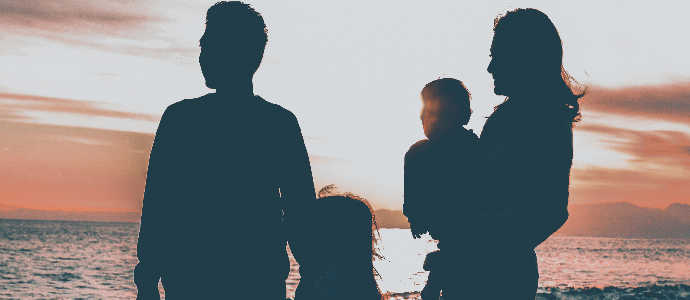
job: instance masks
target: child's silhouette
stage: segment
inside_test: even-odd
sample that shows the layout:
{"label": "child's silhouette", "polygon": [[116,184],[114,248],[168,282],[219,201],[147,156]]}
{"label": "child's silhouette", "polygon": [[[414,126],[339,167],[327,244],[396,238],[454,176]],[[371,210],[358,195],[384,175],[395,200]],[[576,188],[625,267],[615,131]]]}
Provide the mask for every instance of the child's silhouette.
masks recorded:
{"label": "child's silhouette", "polygon": [[[439,220],[449,220],[448,216],[455,215],[468,208],[469,203],[463,203],[462,199],[472,199],[473,175],[478,157],[478,137],[470,130],[464,128],[471,116],[470,101],[470,94],[460,81],[448,77],[431,82],[425,86],[421,93],[423,107],[420,116],[427,139],[415,143],[405,155],[404,194],[404,212],[410,224],[413,237],[418,238],[427,231],[434,239],[439,240],[439,249],[443,249],[443,234],[445,227],[453,225],[440,223]],[[424,299],[433,298],[438,299],[441,286],[440,263],[434,264],[434,260],[438,260],[439,253],[433,252],[427,258],[424,268],[431,271],[427,285],[422,293]]]}
{"label": "child's silhouette", "polygon": [[[376,255],[374,247],[377,229],[373,210],[365,200],[351,194],[346,194],[342,196],[326,196],[318,199],[312,212],[313,223],[311,227],[310,234],[315,241],[312,245],[314,252],[308,259],[312,265],[317,266],[318,273],[310,299],[315,300],[359,299],[364,300],[381,300],[382,296],[378,288],[375,278],[375,271],[372,262]],[[331,194],[329,190],[333,188],[331,184],[320,191],[320,196]]]}
{"label": "child's silhouette", "polygon": [[184,100],[169,106],[162,117],[150,156],[137,251],[139,261],[134,276],[138,291],[138,299],[159,299],[157,282],[162,281],[168,299],[285,299],[285,279],[290,271],[285,241],[289,240],[298,257],[301,246],[292,229],[304,217],[305,206],[314,201],[315,196],[309,160],[297,120],[292,113],[253,94],[252,78],[261,62],[267,39],[265,25],[262,16],[248,5],[240,2],[218,2],[208,10],[205,32],[200,41],[201,50],[199,61],[207,86],[217,91],[195,99]]}

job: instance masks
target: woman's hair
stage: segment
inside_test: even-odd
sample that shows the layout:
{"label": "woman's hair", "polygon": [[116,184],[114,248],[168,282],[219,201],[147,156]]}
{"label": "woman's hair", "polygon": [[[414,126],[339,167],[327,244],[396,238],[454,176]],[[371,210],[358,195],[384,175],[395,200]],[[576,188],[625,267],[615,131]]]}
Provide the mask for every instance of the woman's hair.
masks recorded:
{"label": "woman's hair", "polygon": [[318,221],[315,225],[318,242],[320,246],[322,259],[339,266],[339,270],[348,284],[348,289],[353,292],[353,298],[360,299],[375,299],[379,300],[383,298],[376,282],[377,273],[372,260],[383,257],[377,253],[376,248],[378,241],[378,229],[373,210],[367,200],[351,193],[335,194],[336,189],[333,184],[320,189],[319,198],[316,202],[314,214]]}
{"label": "woman's hair", "polygon": [[494,42],[498,37],[513,47],[509,50],[517,55],[519,59],[530,65],[534,71],[548,79],[546,88],[562,102],[566,117],[577,123],[581,117],[578,100],[585,95],[586,90],[579,94],[573,92],[573,85],[578,83],[564,70],[562,62],[563,52],[562,43],[558,31],[547,15],[536,9],[528,8],[526,9],[516,9],[496,18],[494,22]]}

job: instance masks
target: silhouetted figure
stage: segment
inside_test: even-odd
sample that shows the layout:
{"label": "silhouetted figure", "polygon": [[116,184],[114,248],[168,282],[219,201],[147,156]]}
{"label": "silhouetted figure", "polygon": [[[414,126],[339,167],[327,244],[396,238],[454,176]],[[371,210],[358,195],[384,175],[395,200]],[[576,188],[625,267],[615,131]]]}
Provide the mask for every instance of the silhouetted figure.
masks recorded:
{"label": "silhouetted figure", "polygon": [[[311,293],[310,300],[345,300],[349,299],[368,300],[382,300],[382,296],[378,288],[375,278],[376,274],[372,262],[377,255],[375,249],[377,230],[374,213],[367,201],[346,192],[345,196],[330,196],[322,197],[317,200],[312,213],[313,224],[308,232],[313,241],[312,245],[314,252],[307,260],[318,269],[318,276]],[[334,187],[330,185],[320,191],[320,196],[329,195],[328,189]]]}
{"label": "silhouetted figure", "polygon": [[195,99],[184,100],[169,106],[162,117],[150,156],[137,251],[139,260],[134,277],[138,292],[138,299],[158,299],[158,282],[160,277],[168,299],[285,299],[285,281],[289,272],[289,262],[286,250],[286,241],[295,242],[294,251],[299,253],[299,241],[293,239],[295,230],[305,213],[306,205],[314,201],[315,195],[309,160],[297,120],[292,113],[253,94],[252,77],[261,62],[267,38],[265,25],[262,16],[248,5],[240,2],[218,2],[207,11],[206,29],[200,41],[201,50],[199,61],[207,86],[217,91]]}
{"label": "silhouetted figure", "polygon": [[572,138],[572,125],[580,118],[578,100],[582,95],[574,95],[570,85],[569,77],[562,67],[562,46],[557,30],[546,15],[535,9],[517,9],[496,20],[491,51],[492,60],[488,68],[494,79],[495,94],[508,96],[507,100],[497,107],[484,126],[480,140],[482,158],[478,175],[480,184],[475,208],[447,221],[448,235],[456,240],[455,249],[443,249],[457,254],[447,256],[447,265],[457,271],[452,284],[445,285],[443,291],[444,299],[535,299],[538,281],[537,261],[534,249],[562,226],[567,219],[569,175],[573,157]]}
{"label": "silhouetted figure", "polygon": [[[438,220],[447,220],[446,213],[456,214],[468,208],[468,201],[474,201],[472,193],[475,186],[476,166],[478,155],[479,139],[472,131],[463,128],[469,121],[472,112],[470,106],[470,94],[460,81],[449,78],[443,78],[428,83],[421,92],[423,106],[420,117],[427,138],[414,144],[405,155],[404,176],[404,212],[410,224],[413,237],[418,238],[427,231],[435,239],[439,240],[438,246],[442,250],[446,241],[437,228],[449,224],[439,224]],[[437,261],[440,257],[438,252],[432,252],[427,257],[424,268],[431,271],[422,295],[423,299],[438,299],[443,280],[442,270],[443,264]]]}

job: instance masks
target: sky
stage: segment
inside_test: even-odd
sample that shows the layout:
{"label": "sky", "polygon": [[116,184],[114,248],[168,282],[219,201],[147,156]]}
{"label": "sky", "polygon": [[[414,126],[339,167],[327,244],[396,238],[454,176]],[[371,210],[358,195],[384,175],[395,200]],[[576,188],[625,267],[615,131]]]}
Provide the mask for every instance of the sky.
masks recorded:
{"label": "sky", "polygon": [[[571,173],[570,204],[623,201],[642,206],[663,208],[674,202],[690,203],[690,62],[685,20],[690,1],[659,1],[652,9],[623,2],[581,1],[435,1],[419,2],[387,1],[344,1],[324,3],[320,1],[250,1],[265,19],[269,38],[262,64],[254,78],[254,93],[293,112],[298,118],[310,157],[316,190],[330,183],[368,199],[375,208],[402,209],[403,197],[403,157],[411,145],[424,138],[419,113],[422,105],[418,95],[425,84],[442,76],[462,80],[472,94],[473,115],[467,127],[480,134],[485,119],[504,98],[493,94],[492,77],[487,71],[494,18],[509,10],[526,7],[538,8],[548,15],[559,30],[564,48],[564,68],[589,92],[581,101],[583,119],[574,128],[574,159]],[[215,1],[139,1],[0,0],[0,203],[28,208],[91,211],[140,211],[150,149],[161,114],[172,103],[214,92],[206,87],[198,64],[199,40],[204,30],[205,12]]]}

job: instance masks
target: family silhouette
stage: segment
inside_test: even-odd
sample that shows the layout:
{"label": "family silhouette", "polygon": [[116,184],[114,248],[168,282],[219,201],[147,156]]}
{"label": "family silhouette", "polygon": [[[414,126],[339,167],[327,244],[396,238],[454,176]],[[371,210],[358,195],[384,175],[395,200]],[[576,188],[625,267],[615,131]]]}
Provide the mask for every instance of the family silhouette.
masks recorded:
{"label": "family silhouette", "polygon": [[[158,284],[162,282],[166,299],[285,299],[285,282],[290,269],[287,244],[299,265],[300,279],[294,300],[383,299],[372,262],[376,258],[377,228],[374,213],[368,201],[351,194],[336,194],[330,185],[316,195],[309,159],[297,118],[289,111],[253,94],[253,77],[262,61],[268,33],[262,16],[247,3],[223,1],[208,8],[205,31],[200,40],[199,62],[207,87],[216,91],[198,98],[183,100],[169,106],[161,119],[150,156],[143,203],[134,277],[139,299],[160,299]],[[516,9],[496,18],[488,72],[494,77],[494,94],[507,97],[488,118],[479,137],[465,127],[472,113],[470,93],[461,81],[447,77],[429,82],[421,91],[423,106],[420,116],[426,139],[413,144],[404,157],[404,211],[415,239],[426,233],[438,241],[439,251],[428,254],[424,268],[430,272],[422,299],[445,299],[535,299],[539,276],[534,248],[559,229],[567,219],[569,176],[573,158],[572,125],[580,119],[578,100],[585,94],[574,94],[570,75],[563,69],[561,40],[555,26],[545,14],[535,9]]]}

